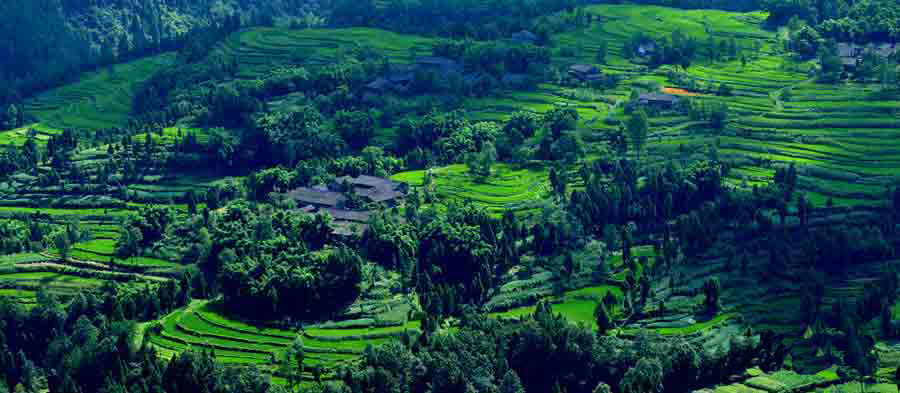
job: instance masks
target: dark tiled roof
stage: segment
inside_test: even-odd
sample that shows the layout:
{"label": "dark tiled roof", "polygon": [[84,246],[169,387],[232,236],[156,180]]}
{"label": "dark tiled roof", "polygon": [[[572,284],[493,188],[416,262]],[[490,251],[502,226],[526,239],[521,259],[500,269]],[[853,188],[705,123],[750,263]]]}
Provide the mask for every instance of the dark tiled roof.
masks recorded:
{"label": "dark tiled roof", "polygon": [[522,31],[512,34],[511,38],[514,40],[519,41],[533,42],[538,39],[537,35],[531,32],[526,30],[522,30]]}
{"label": "dark tiled roof", "polygon": [[330,208],[326,208],[321,211],[331,216],[336,221],[346,221],[359,223],[363,223],[363,224],[368,222],[373,213],[370,211],[352,211],[340,209]]}
{"label": "dark tiled roof", "polygon": [[595,66],[587,64],[576,64],[569,67],[569,71],[574,73],[583,74],[593,74],[599,72]]}
{"label": "dark tiled roof", "polygon": [[374,90],[385,90],[393,88],[393,83],[384,78],[379,78],[366,85],[367,88]]}
{"label": "dark tiled roof", "polygon": [[843,57],[855,57],[859,55],[862,49],[862,47],[855,44],[845,43],[838,43],[837,48],[838,56]]}
{"label": "dark tiled roof", "polygon": [[678,97],[674,95],[656,92],[651,92],[649,93],[644,93],[639,95],[639,100],[643,102],[662,102],[673,103],[679,101]]}
{"label": "dark tiled roof", "polygon": [[302,187],[291,191],[286,195],[296,201],[301,205],[309,205],[328,206],[335,207],[346,199],[340,193],[331,191],[325,191],[318,189],[306,187]]}
{"label": "dark tiled roof", "polygon": [[389,188],[393,189],[398,187],[402,184],[388,179],[366,175],[362,175],[357,177],[345,176],[334,179],[337,184],[342,184],[346,182],[352,185],[370,188]]}
{"label": "dark tiled roof", "polygon": [[884,57],[888,57],[900,50],[900,47],[895,44],[882,44],[874,47],[874,52],[880,56]]}
{"label": "dark tiled roof", "polygon": [[420,57],[415,60],[416,64],[428,66],[451,67],[457,67],[457,62],[451,59],[442,57],[426,56],[428,57]]}
{"label": "dark tiled roof", "polygon": [[332,233],[336,235],[343,236],[349,236],[360,235],[364,233],[368,228],[368,224],[364,224],[345,222],[336,222],[332,224],[333,228]]}

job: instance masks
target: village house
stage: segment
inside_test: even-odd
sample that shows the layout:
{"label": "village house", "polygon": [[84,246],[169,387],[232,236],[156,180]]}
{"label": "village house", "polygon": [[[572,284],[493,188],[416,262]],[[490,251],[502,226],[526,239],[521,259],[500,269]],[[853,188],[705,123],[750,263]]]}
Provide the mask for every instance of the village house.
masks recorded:
{"label": "village house", "polygon": [[568,72],[569,76],[580,81],[595,81],[601,79],[603,76],[599,69],[596,66],[587,64],[575,64],[569,67]]}
{"label": "village house", "polygon": [[526,30],[522,30],[522,31],[512,34],[511,38],[512,40],[520,43],[535,44],[538,40],[538,36],[531,32]]}
{"label": "village house", "polygon": [[842,64],[847,71],[854,71],[862,62],[865,55],[870,53],[881,58],[887,58],[899,52],[900,48],[896,43],[889,43],[873,45],[868,47],[851,43],[837,43],[837,54],[840,59]]}
{"label": "village house", "polygon": [[680,101],[679,96],[657,92],[641,93],[637,101],[641,106],[662,109],[671,109]]}
{"label": "village house", "polygon": [[406,184],[378,177],[362,175],[357,177],[348,176],[340,177],[328,185],[320,185],[312,187],[301,187],[286,193],[287,197],[295,201],[298,207],[296,211],[308,214],[322,213],[333,217],[334,234],[350,236],[366,230],[369,218],[375,213],[369,210],[357,211],[346,208],[347,198],[345,194],[347,187],[351,187],[354,193],[363,198],[366,202],[382,204],[388,206],[396,206],[406,195],[408,188]]}

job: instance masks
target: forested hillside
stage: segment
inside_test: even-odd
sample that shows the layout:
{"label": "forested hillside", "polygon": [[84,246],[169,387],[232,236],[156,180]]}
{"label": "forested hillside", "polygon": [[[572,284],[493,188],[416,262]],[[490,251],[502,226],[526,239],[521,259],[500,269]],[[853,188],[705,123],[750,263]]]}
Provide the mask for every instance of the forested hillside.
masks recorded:
{"label": "forested hillside", "polygon": [[0,128],[0,393],[898,393],[900,370],[900,62],[895,0],[645,0],[632,2],[564,0],[363,0],[44,1],[0,4],[2,75],[6,85]]}
{"label": "forested hillside", "polygon": [[13,0],[0,3],[0,55],[9,60],[0,70],[0,104],[18,103],[20,98],[59,84],[72,81],[80,72],[87,69],[173,49],[182,44],[189,34],[211,26],[230,25],[235,26],[269,24],[276,18],[317,12],[318,7],[315,0],[286,0],[264,1],[236,0],[200,0],[194,1],[172,0]]}

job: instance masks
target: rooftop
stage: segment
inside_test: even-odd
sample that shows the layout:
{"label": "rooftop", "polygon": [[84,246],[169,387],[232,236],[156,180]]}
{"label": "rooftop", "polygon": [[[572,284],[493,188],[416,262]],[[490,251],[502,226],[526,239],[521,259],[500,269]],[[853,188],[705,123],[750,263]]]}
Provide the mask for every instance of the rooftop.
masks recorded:
{"label": "rooftop", "polygon": [[569,67],[569,71],[572,72],[582,74],[593,74],[598,72],[597,67],[587,64],[575,64]]}
{"label": "rooftop", "polygon": [[288,197],[298,202],[299,205],[314,205],[335,207],[336,206],[345,200],[345,199],[341,193],[307,187],[300,187],[287,193]]}
{"label": "rooftop", "polygon": [[679,97],[674,95],[657,92],[652,92],[648,93],[644,93],[640,94],[639,99],[640,101],[655,102],[666,102],[673,103],[679,101]]}

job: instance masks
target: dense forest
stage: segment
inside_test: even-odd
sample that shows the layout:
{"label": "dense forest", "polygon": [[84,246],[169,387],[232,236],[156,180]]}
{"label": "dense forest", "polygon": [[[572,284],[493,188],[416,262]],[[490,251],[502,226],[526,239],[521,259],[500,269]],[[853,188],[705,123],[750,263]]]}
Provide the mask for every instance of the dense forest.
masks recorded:
{"label": "dense forest", "polygon": [[0,4],[0,50],[7,55],[0,70],[0,147],[0,392],[104,393],[291,392],[366,393],[779,393],[896,392],[900,383],[900,265],[900,161],[898,3],[892,0],[652,0],[631,2],[566,0],[276,0],[15,0]]}

